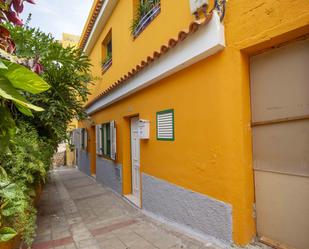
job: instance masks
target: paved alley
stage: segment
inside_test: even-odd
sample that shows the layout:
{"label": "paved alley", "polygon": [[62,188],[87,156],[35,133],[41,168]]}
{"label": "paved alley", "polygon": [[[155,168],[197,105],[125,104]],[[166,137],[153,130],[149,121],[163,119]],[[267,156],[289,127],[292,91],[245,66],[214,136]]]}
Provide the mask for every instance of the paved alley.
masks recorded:
{"label": "paved alley", "polygon": [[174,248],[203,249],[211,249],[218,248],[209,243],[204,244],[194,239],[179,233],[170,228],[147,217],[139,210],[134,208],[120,197],[108,189],[97,183],[91,178],[87,176],[75,169],[68,169],[62,168],[50,173],[50,179],[44,188],[39,207],[38,224],[37,237],[33,246],[33,249],[111,249],[153,249],[157,248],[162,249]]}

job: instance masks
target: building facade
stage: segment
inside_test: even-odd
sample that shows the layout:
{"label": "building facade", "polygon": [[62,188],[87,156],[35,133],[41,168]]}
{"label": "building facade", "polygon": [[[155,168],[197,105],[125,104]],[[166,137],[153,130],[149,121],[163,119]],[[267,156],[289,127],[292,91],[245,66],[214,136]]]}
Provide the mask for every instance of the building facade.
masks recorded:
{"label": "building facade", "polygon": [[89,100],[85,107],[89,118],[79,124],[74,136],[77,152],[77,166],[84,172],[112,189],[149,214],[177,225],[183,229],[202,236],[208,236],[230,244],[246,245],[257,237],[267,243],[277,243],[301,249],[309,248],[308,232],[309,228],[309,159],[308,155],[309,127],[309,40],[309,4],[308,0],[286,1],[258,0],[248,1],[244,0],[226,1],[153,1],[95,0],[83,32],[79,45],[91,59],[93,75],[97,78],[90,90]]}

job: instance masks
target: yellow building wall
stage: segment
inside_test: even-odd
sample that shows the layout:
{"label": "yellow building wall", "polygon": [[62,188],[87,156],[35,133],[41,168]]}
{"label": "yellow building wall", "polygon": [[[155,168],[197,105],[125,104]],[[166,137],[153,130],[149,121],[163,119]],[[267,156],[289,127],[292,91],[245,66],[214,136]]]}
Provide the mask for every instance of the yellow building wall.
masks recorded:
{"label": "yellow building wall", "polygon": [[71,46],[77,46],[78,44],[78,40],[79,42],[80,37],[75,35],[66,33],[62,33],[62,38],[61,43],[64,48]]}
{"label": "yellow building wall", "polygon": [[[93,120],[97,123],[103,123],[112,120],[116,120],[118,131],[117,138],[118,162],[124,165],[124,178],[130,178],[129,161],[130,146],[128,121],[125,117],[137,115],[141,118],[150,120],[151,136],[149,140],[141,142],[141,171],[191,190],[202,193],[231,204],[233,208],[233,238],[236,243],[242,245],[247,244],[255,234],[255,224],[253,214],[254,192],[252,165],[250,114],[249,67],[248,59],[250,55],[275,45],[309,33],[309,1],[305,0],[290,1],[256,0],[233,0],[228,2],[225,21],[227,49],[122,100],[93,115]],[[90,55],[93,66],[93,74],[101,78],[91,89],[90,100],[157,49],[189,24],[195,18],[190,14],[189,1],[172,1],[162,0],[161,13],[134,42],[130,34],[129,27],[133,12],[132,1],[120,1]],[[156,112],[171,108],[175,109],[175,142],[156,141]],[[105,74],[101,76],[101,43],[111,28],[113,35],[113,65]],[[124,182],[124,193],[129,193],[130,182]]]}

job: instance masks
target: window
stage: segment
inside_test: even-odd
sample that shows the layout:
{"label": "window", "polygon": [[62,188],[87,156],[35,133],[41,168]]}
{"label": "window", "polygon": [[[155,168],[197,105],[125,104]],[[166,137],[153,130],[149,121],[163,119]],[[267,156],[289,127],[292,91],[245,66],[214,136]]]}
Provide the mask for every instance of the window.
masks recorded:
{"label": "window", "polygon": [[103,124],[102,127],[103,135],[102,139],[103,143],[103,155],[109,157],[110,157],[111,149],[110,150],[111,146],[110,123],[105,123],[107,124]]}
{"label": "window", "polygon": [[109,32],[104,40],[102,44],[102,70],[103,74],[105,72],[111,67],[112,63],[112,33],[110,30]]}
{"label": "window", "polygon": [[158,112],[157,113],[157,140],[163,140],[172,141],[175,139],[174,128],[174,110],[170,109],[171,110],[166,110]]}
{"label": "window", "polygon": [[87,129],[83,128],[81,128],[73,130],[72,135],[72,142],[74,145],[76,149],[82,149],[86,150],[88,145],[88,136]]}
{"label": "window", "polygon": [[96,125],[96,150],[97,154],[111,159],[114,160],[116,159],[116,132],[115,121],[110,121],[112,122]]}
{"label": "window", "polygon": [[160,12],[161,10],[160,0],[134,0],[134,9],[133,18],[131,26],[131,33],[134,38],[136,38],[152,21]]}

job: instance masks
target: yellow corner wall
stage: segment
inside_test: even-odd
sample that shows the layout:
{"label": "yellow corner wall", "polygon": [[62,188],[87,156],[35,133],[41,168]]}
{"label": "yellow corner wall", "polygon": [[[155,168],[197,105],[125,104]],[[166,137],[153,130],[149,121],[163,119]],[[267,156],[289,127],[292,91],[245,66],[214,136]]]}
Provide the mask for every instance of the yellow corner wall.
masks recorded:
{"label": "yellow corner wall", "polygon": [[[141,171],[159,178],[229,203],[233,206],[233,238],[236,243],[242,245],[247,244],[255,234],[255,227],[253,215],[254,191],[251,148],[249,77],[249,56],[264,49],[309,33],[309,0],[286,1],[258,0],[235,0],[228,2],[227,13],[225,20],[227,46],[225,50],[153,85],[93,115],[92,119],[98,124],[112,120],[116,120],[118,130],[117,139],[118,161],[124,165],[129,164],[129,126],[127,117],[137,115],[151,121],[151,138],[147,141],[141,141]],[[133,1],[119,1],[119,2],[90,55],[93,66],[93,74],[101,78],[91,88],[90,100],[149,55],[181,30],[187,27],[193,19],[189,10],[189,1],[161,1],[162,9],[159,15],[134,42],[130,35],[129,28],[133,10]],[[156,112],[171,108],[175,109],[175,142],[156,141]],[[111,27],[113,34],[113,65],[105,74],[101,76],[101,44]],[[124,193],[130,190],[130,183],[124,182]],[[124,167],[124,178],[130,177],[130,171]]]}

